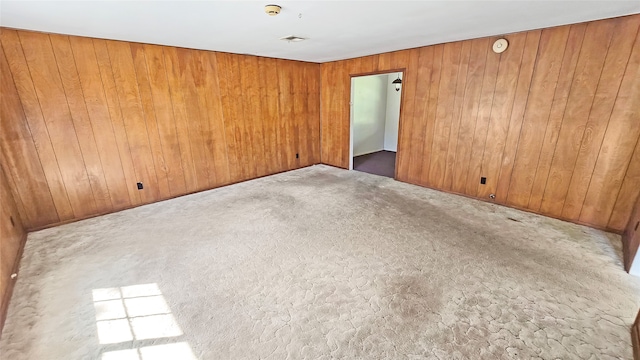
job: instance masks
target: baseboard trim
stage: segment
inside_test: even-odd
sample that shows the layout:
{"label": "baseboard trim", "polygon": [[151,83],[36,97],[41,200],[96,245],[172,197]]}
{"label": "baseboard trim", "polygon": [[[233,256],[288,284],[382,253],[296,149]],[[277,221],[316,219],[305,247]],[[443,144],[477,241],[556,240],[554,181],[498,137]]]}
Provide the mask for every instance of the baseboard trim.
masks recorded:
{"label": "baseboard trim", "polygon": [[353,155],[354,159],[356,157],[363,156],[379,152],[386,151],[386,150],[381,149],[379,150],[370,151],[365,153],[364,153],[356,155],[356,154]]}
{"label": "baseboard trim", "polygon": [[585,226],[596,229],[615,234],[622,235],[623,230],[610,228],[584,222],[578,220],[574,220],[566,218],[560,217],[551,216],[525,208],[498,202],[493,201],[489,201],[485,198],[475,197],[470,195],[459,193],[453,191],[429,187],[418,183],[409,182],[404,180],[396,179],[395,180],[418,186],[430,189],[464,197],[481,201],[488,203],[506,207],[551,218],[563,221]]}
{"label": "baseboard trim", "polygon": [[185,193],[156,200],[155,201],[128,206],[114,210],[106,211],[62,221],[43,225],[25,228],[27,232],[33,232],[59,226],[93,218],[122,211],[133,209],[139,207],[173,199],[202,192],[213,190],[219,188],[236,184],[261,178],[304,168],[321,164],[314,161],[314,163],[298,166],[294,168],[280,171],[263,175],[253,178],[244,179],[223,184],[214,187]]}

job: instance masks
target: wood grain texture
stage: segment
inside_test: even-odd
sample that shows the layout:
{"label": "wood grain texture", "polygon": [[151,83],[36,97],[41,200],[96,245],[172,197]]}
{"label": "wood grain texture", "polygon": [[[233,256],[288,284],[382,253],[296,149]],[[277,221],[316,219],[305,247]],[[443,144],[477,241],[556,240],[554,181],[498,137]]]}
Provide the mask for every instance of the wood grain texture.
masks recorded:
{"label": "wood grain texture", "polygon": [[[28,221],[43,224],[59,221],[59,217],[49,189],[47,179],[39,158],[37,149],[35,144],[14,83],[4,52],[0,51],[0,96],[2,100],[0,104],[0,153],[2,157],[0,161],[11,173],[7,175],[10,179],[18,182],[27,181],[29,186],[19,187],[11,186],[15,199],[20,199],[17,203],[21,216]],[[34,210],[28,212],[26,208]],[[12,122],[8,119],[17,119]]]}
{"label": "wood grain texture", "polygon": [[489,43],[488,39],[483,39],[486,41],[472,41],[469,67],[467,75],[467,84],[464,95],[458,135],[456,152],[454,156],[454,162],[450,165],[455,167],[450,191],[463,192],[466,187],[472,153],[476,164],[479,157],[479,151],[473,152],[474,148],[474,140],[477,130],[481,137],[486,134],[486,126],[482,127],[486,122],[482,122],[482,126],[478,127],[478,115],[481,103],[484,105],[482,115],[490,118],[485,109],[490,107],[488,100],[482,101],[477,101],[485,79],[490,86],[494,86],[497,67],[495,72],[492,68],[487,69],[486,63],[489,47]]}
{"label": "wood grain texture", "polygon": [[[35,229],[115,211],[236,182],[318,163],[320,159],[320,70],[319,64],[124,42],[2,29],[0,35],[1,50],[0,55],[2,97],[0,126],[1,152],[0,163],[5,169],[19,213],[27,229]],[[144,190],[137,190],[136,182],[143,182]]]}
{"label": "wood grain texture", "polygon": [[640,195],[635,203],[630,217],[625,229],[622,237],[623,247],[623,253],[625,269],[628,273],[640,247]]}
{"label": "wood grain texture", "polygon": [[541,206],[541,212],[560,218],[578,156],[580,152],[588,118],[592,108],[596,91],[615,25],[614,21],[601,21],[588,23],[573,82],[570,92],[562,123]]}
{"label": "wood grain texture", "polygon": [[126,185],[122,180],[124,173],[119,152],[113,150],[118,148],[117,142],[105,93],[99,66],[92,40],[87,38],[69,37],[77,71],[88,113],[90,125],[93,131],[92,136],[96,145],[110,198],[113,208],[122,208],[131,205],[130,197]]}
{"label": "wood grain texture", "polygon": [[[483,111],[479,112],[479,116],[486,112],[490,113],[488,128],[486,135],[476,136],[476,144],[473,149],[466,189],[466,193],[472,194],[476,193],[478,197],[487,199],[491,193],[495,193],[499,180],[498,176],[487,177],[485,186],[479,183],[478,178],[481,174],[499,174],[508,135],[510,128],[509,123],[514,105],[514,101],[518,84],[518,78],[524,54],[527,33],[513,34],[507,39],[511,42],[510,51],[504,53],[499,56],[499,62],[495,85],[492,95],[492,102],[483,102]],[[489,80],[483,87],[482,96],[488,97],[490,93],[484,89],[488,86],[493,86]],[[488,61],[495,61],[496,54],[489,50],[487,57]],[[478,162],[473,159],[480,159],[480,166],[473,166]],[[482,148],[479,144],[485,144]]]}
{"label": "wood grain texture", "polygon": [[[425,145],[426,122],[413,122],[402,127],[402,138],[408,139],[400,145],[404,146],[399,153],[409,158],[398,163],[404,165],[397,170],[398,177],[420,179],[422,168],[422,150]],[[405,88],[409,86],[414,97],[413,102],[409,101],[407,102],[413,105],[405,110],[406,117],[424,117],[425,112],[429,104],[430,86],[417,86],[419,82],[425,84],[430,84],[433,75],[435,75],[431,65],[434,61],[434,47],[426,47],[419,50],[416,67],[418,68],[415,80],[407,85],[405,80]]]}
{"label": "wood grain texture", "polygon": [[[432,69],[430,81],[425,81],[423,86],[429,86],[429,92],[428,103],[423,113],[417,113],[413,116],[422,116],[425,123],[424,143],[422,148],[417,147],[414,162],[421,163],[421,168],[420,177],[408,178],[417,181],[422,185],[428,184],[430,167],[430,156],[424,157],[424,153],[429,154],[433,143],[433,138],[434,126],[437,109],[440,81],[442,77],[442,65],[444,50],[444,45],[438,45],[434,47],[433,62],[431,66]],[[404,122],[402,127],[408,127],[408,123]],[[400,138],[398,143],[401,143]]]}
{"label": "wood grain texture", "polygon": [[512,179],[512,174],[515,158],[519,143],[522,124],[526,108],[530,93],[530,87],[538,53],[538,48],[541,35],[541,31],[527,32],[517,83],[514,101],[508,127],[507,135],[500,166],[500,170],[497,181],[497,185],[494,191],[496,201],[500,203],[506,203],[508,195],[509,186]]}
{"label": "wood grain texture", "polygon": [[[609,126],[615,127],[618,123],[610,124],[610,119],[616,99],[618,95],[625,70],[630,62],[630,56],[636,36],[614,36],[611,41],[602,71],[590,113],[581,142],[580,150],[574,169],[563,208],[562,217],[572,219],[579,219],[587,191],[593,176],[594,168],[602,147],[604,137]],[[640,23],[640,17],[631,17],[617,23],[613,33],[637,34]],[[632,67],[637,68],[640,64],[631,63]],[[623,89],[625,94],[633,90]],[[636,90],[636,99],[640,96]]]}
{"label": "wood grain texture", "polygon": [[555,91],[546,128],[542,146],[538,158],[537,166],[528,206],[528,208],[537,211],[540,207],[550,168],[567,102],[586,28],[586,24],[578,24],[570,27],[568,39],[565,48],[561,67],[557,82],[555,86]]}
{"label": "wood grain texture", "polygon": [[[0,38],[2,45],[19,98],[19,102],[14,105],[10,111],[14,114],[20,112],[18,104],[22,105],[25,116],[26,123],[31,133],[31,139],[35,146],[46,180],[46,184],[50,191],[57,213],[58,221],[71,220],[74,216],[61,172],[47,128],[40,103],[38,99],[20,40],[16,31],[4,29],[0,29]],[[23,219],[28,225],[38,226],[48,223],[47,219],[40,214],[34,214]],[[21,158],[22,154],[7,151],[6,158]],[[37,201],[25,204],[25,208],[34,210],[38,205]],[[15,122],[11,119],[4,118],[2,123]],[[15,176],[13,167],[9,167],[8,172]],[[31,157],[28,161],[35,162],[35,157]]]}
{"label": "wood grain texture", "polygon": [[26,32],[19,32],[19,36],[25,57],[44,118],[46,127],[57,161],[74,217],[83,217],[97,212],[96,201],[84,160],[78,134],[75,127],[54,52],[51,39],[36,33]]}
{"label": "wood grain texture", "polygon": [[640,360],[640,312],[639,312],[633,325],[631,331],[634,360]]}
{"label": "wood grain texture", "polygon": [[[94,39],[93,43],[105,95],[108,109],[116,141],[117,148],[124,175],[124,185],[127,189],[129,196],[131,206],[135,206],[141,203],[141,198],[140,193],[133,185],[137,180],[129,143],[127,134],[125,129],[122,111],[120,105],[110,58],[105,40],[98,40]],[[115,151],[111,147],[109,151]]]}
{"label": "wood grain texture", "polygon": [[605,134],[580,216],[581,220],[616,228],[624,228],[632,208],[634,200],[640,193],[640,109],[639,101],[640,97],[640,35],[636,35],[635,44],[622,81]]}
{"label": "wood grain texture", "polygon": [[[640,73],[638,34],[640,14],[624,17],[505,35],[510,49],[499,55],[489,49],[495,38],[476,39],[321,64],[321,150],[323,163],[344,168],[349,164],[349,127],[350,75],[404,69],[406,74],[415,74],[415,82],[404,81],[396,176],[398,180],[491,201],[488,195],[495,194],[495,202],[549,216],[619,232],[625,228],[640,187],[640,151],[637,146],[640,135],[639,99]],[[407,54],[418,51],[417,61]],[[487,177],[486,185],[480,185],[480,177]]]}
{"label": "wood grain texture", "polygon": [[543,30],[541,35],[536,64],[531,83],[517,149],[513,167],[513,171],[509,185],[507,199],[507,203],[519,207],[527,206],[529,200],[537,163],[544,135],[540,129],[545,128],[548,120],[555,88],[560,69],[569,32],[569,26],[560,28]]}
{"label": "wood grain texture", "polygon": [[90,121],[72,50],[67,36],[59,35],[51,35],[50,39],[53,49],[68,106],[79,145],[96,206],[96,212],[110,212],[112,208],[111,200],[94,136],[94,130]]}
{"label": "wood grain texture", "polygon": [[[456,93],[459,89],[458,82],[458,78],[462,70],[460,65],[461,59],[462,43],[449,43],[444,46],[442,62],[442,72],[441,76],[450,81],[440,81],[440,86],[438,90],[438,96],[439,100],[437,106],[433,139],[431,149],[432,158],[430,164],[428,183],[431,186],[437,188],[444,188],[445,175],[447,159],[447,152],[449,144],[449,136],[455,115]],[[465,72],[462,76],[467,76]]]}
{"label": "wood grain texture", "polygon": [[0,334],[1,334],[15,280],[11,279],[11,274],[17,271],[17,267],[27,234],[17,208],[17,203],[14,199],[11,189],[15,184],[10,183],[2,166],[0,166]]}
{"label": "wood grain texture", "polygon": [[[405,54],[408,58],[409,68],[414,69],[411,71],[404,71],[403,76],[404,82],[406,86],[405,90],[401,96],[407,97],[407,106],[399,111],[409,114],[413,114],[415,111],[415,100],[417,96],[416,92],[419,73],[417,73],[419,58],[420,60],[420,54],[418,49],[414,49]],[[411,133],[411,128],[399,126],[398,133],[403,133],[411,142],[411,135],[406,135]],[[399,167],[394,171],[407,173],[408,169],[409,158],[405,161],[402,161],[403,167]],[[404,143],[400,144],[404,149],[400,152],[401,156],[410,156],[410,151],[405,151],[410,149],[409,144]]]}

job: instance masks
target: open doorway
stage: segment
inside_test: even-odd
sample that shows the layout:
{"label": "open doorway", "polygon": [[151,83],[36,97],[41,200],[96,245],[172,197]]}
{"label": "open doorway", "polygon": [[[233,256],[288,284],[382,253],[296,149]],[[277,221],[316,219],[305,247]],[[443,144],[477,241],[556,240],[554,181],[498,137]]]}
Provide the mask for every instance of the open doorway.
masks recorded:
{"label": "open doorway", "polygon": [[350,169],[393,178],[395,177],[396,155],[397,150],[401,97],[401,87],[397,80],[402,80],[402,72],[360,76],[351,77],[351,143]]}

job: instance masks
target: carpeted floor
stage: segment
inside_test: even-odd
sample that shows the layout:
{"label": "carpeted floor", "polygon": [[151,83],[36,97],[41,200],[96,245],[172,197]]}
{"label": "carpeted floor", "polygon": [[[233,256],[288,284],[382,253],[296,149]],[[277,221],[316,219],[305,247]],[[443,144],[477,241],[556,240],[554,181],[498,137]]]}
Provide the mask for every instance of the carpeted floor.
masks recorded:
{"label": "carpeted floor", "polygon": [[359,171],[382,176],[394,178],[395,176],[396,152],[386,151],[380,151],[372,153],[353,157],[353,169]]}
{"label": "carpeted floor", "polygon": [[630,326],[640,304],[640,281],[622,271],[619,236],[507,208],[397,182],[388,178],[323,166],[314,166],[33,233],[29,236],[1,344],[2,359],[145,359],[556,359],[627,359],[631,358]]}

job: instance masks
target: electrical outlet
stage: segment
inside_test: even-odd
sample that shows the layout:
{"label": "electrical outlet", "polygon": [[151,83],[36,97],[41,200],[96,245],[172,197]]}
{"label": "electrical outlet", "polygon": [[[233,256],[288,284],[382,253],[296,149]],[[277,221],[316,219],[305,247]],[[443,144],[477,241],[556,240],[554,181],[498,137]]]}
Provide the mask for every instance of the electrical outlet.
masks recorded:
{"label": "electrical outlet", "polygon": [[480,182],[480,184],[484,184],[482,185],[486,184],[486,177],[481,177]]}
{"label": "electrical outlet", "polygon": [[143,188],[143,184],[142,182],[138,182],[137,184],[137,188],[138,190],[142,190]]}

